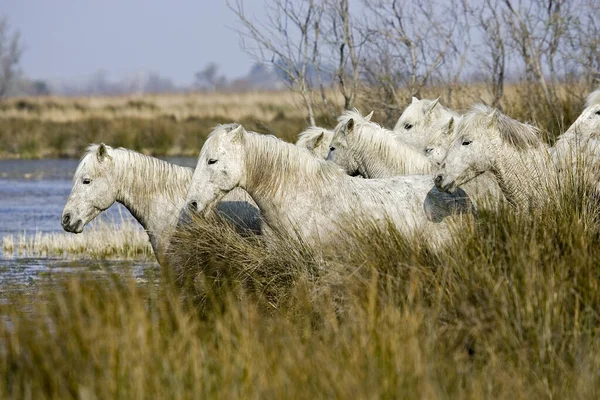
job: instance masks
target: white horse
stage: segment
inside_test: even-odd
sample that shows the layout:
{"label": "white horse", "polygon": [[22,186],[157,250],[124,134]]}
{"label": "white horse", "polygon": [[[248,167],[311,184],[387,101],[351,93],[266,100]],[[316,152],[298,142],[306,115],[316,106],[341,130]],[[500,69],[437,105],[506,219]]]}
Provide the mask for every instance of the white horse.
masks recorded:
{"label": "white horse", "polygon": [[578,165],[584,165],[593,170],[597,170],[600,165],[600,88],[589,95],[586,103],[586,107],[581,114],[565,133],[560,136],[551,151],[554,159],[563,169],[572,170],[576,170]]}
{"label": "white horse", "polygon": [[437,167],[440,167],[454,138],[455,128],[460,121],[460,117],[456,118],[452,117],[447,121],[438,121],[434,124],[432,126],[426,140],[427,144],[424,150],[425,156],[429,158],[430,162]]}
{"label": "white horse", "polygon": [[478,105],[464,116],[456,128],[455,138],[435,179],[436,186],[441,190],[450,192],[487,171],[494,175],[506,199],[513,205],[522,210],[537,206],[548,196],[549,191],[556,187],[556,174],[546,146],[541,140],[537,128],[520,122],[486,106]]}
{"label": "white horse", "polygon": [[321,127],[311,126],[299,134],[296,146],[307,149],[317,157],[322,158],[326,158],[329,150],[331,140],[333,136],[333,131]]}
{"label": "white horse", "polygon": [[409,234],[426,231],[433,235],[440,231],[448,232],[445,224],[435,223],[454,213],[471,209],[469,202],[459,193],[452,195],[440,193],[433,187],[430,176],[403,176],[390,179],[370,180],[349,177],[335,164],[317,158],[302,149],[273,137],[248,132],[240,125],[233,124],[218,127],[208,138],[200,153],[197,166],[187,196],[188,206],[202,213],[210,211],[221,198],[236,187],[244,188],[257,203],[264,221],[273,231],[286,237],[296,237],[319,253],[323,246],[336,243],[338,239],[347,237],[346,224],[361,221],[387,228],[391,222],[399,231]]}
{"label": "white horse", "polygon": [[[350,119],[345,126],[338,130],[332,140],[331,149],[327,159],[339,165],[350,175],[358,175],[370,179],[389,178],[395,176],[403,175],[406,168],[402,151],[407,147],[387,134],[377,130],[373,131],[363,130],[362,134],[355,130],[354,120]],[[478,206],[501,199],[502,194],[494,179],[486,174],[473,181],[466,183],[462,188]],[[439,122],[433,127],[434,133],[447,140],[452,136],[454,125],[454,117],[444,123]],[[440,165],[435,162],[431,154],[423,154],[429,163],[428,168],[423,168],[424,172],[436,170]],[[447,150],[440,147],[439,152],[445,157]]]}
{"label": "white horse", "polygon": [[461,117],[454,111],[445,107],[439,103],[439,99],[432,100],[424,99],[420,100],[413,96],[411,104],[407,107],[399,118],[393,130],[394,134],[401,140],[414,146],[420,149],[424,149],[428,143],[428,137],[435,124],[446,123],[453,117],[456,121]]}
{"label": "white horse", "polygon": [[[84,226],[117,201],[124,205],[148,233],[156,258],[162,265],[166,264],[166,254],[170,240],[185,205],[186,194],[193,175],[193,169],[176,165],[126,149],[112,147],[101,144],[90,146],[77,168],[73,180],[73,187],[62,214],[62,226],[67,232],[78,233],[83,231]],[[227,197],[219,206],[218,210],[220,215],[236,223],[240,229],[259,232],[260,224],[258,210],[246,192],[238,191]]]}
{"label": "white horse", "polygon": [[327,159],[343,167],[349,175],[360,175],[366,178],[377,178],[401,175],[429,173],[433,171],[433,166],[423,152],[418,149],[395,138],[392,132],[365,118],[356,110],[346,111],[338,118],[339,123],[335,129]]}

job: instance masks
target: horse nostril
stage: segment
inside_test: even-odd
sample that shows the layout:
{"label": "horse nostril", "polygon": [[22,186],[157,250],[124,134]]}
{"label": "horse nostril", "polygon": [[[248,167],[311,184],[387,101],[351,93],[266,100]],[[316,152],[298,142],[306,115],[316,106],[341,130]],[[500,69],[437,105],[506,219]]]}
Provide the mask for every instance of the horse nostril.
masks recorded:
{"label": "horse nostril", "polygon": [[434,183],[437,185],[441,184],[441,183],[443,179],[442,175],[437,175],[434,179]]}
{"label": "horse nostril", "polygon": [[198,209],[198,205],[196,201],[191,201],[188,206],[190,210],[195,211]]}
{"label": "horse nostril", "polygon": [[70,220],[70,214],[65,214],[62,219],[62,224],[63,226],[67,226],[69,224]]}

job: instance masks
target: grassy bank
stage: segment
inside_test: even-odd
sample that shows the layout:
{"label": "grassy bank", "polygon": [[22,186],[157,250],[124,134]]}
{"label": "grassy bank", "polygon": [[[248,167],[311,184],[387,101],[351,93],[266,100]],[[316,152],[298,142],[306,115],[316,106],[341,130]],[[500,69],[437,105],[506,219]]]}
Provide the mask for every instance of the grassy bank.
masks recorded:
{"label": "grassy bank", "polygon": [[[295,141],[296,137],[308,124],[303,108],[292,92],[275,92],[223,93],[208,93],[81,98],[69,98],[49,97],[8,99],[0,103],[0,158],[79,157],[89,143],[104,142],[113,146],[122,146],[153,155],[197,155],[206,137],[216,124],[236,121],[243,124],[247,129],[265,133],[272,133],[289,141]],[[565,130],[581,112],[586,90],[565,86],[560,92],[559,102],[553,110],[544,105],[530,88],[523,84],[506,87],[502,107],[507,114],[522,121],[532,121],[542,128],[550,141]],[[450,96],[447,88],[428,88],[422,93],[425,98],[440,98],[444,105],[463,111],[475,103],[488,100],[484,86],[466,85],[455,88]],[[388,109],[377,100],[376,95],[367,91],[360,96],[357,106],[364,112],[375,110],[374,120],[391,128],[401,113],[400,109]],[[335,119],[321,110],[317,119],[318,124],[325,127],[335,127]],[[329,102],[341,113],[341,100],[331,93]],[[409,102],[408,94],[399,93],[398,97]]]}
{"label": "grassy bank", "polygon": [[8,235],[3,237],[2,246],[5,257],[15,255],[22,257],[64,257],[123,258],[127,259],[140,258],[154,258],[153,253],[146,232],[136,223],[129,221],[122,220],[118,222],[113,222],[96,221],[87,226],[81,234],[75,234],[64,232],[54,232],[50,233],[38,232],[25,232],[15,235]]}
{"label": "grassy bank", "polygon": [[[205,139],[215,125],[234,121],[244,124],[247,128],[265,133],[274,133],[288,140],[295,140],[297,134],[305,128],[307,123],[292,94],[285,92],[226,94],[212,93],[183,95],[135,96],[86,98],[57,98],[53,97],[10,99],[0,103],[0,158],[79,157],[89,143],[104,142],[113,146],[122,146],[153,155],[197,155]],[[319,123],[326,123],[321,117]]]}
{"label": "grassy bank", "polygon": [[[197,224],[178,234],[173,253],[178,269],[166,272],[158,289],[135,286],[130,280],[114,279],[110,285],[72,281],[44,295],[49,300],[24,313],[17,305],[2,308],[9,318],[0,320],[0,397],[95,398],[495,398],[597,398],[600,390],[600,296],[599,283],[600,238],[596,202],[576,186],[567,189],[537,213],[522,215],[502,206],[497,210],[480,210],[478,220],[458,230],[454,245],[434,251],[425,240],[410,240],[393,231],[348,228],[349,245],[340,245],[338,258],[327,261],[314,257],[291,239],[266,247],[253,238],[241,238],[231,229]],[[175,272],[183,284],[181,291],[168,283]]]}

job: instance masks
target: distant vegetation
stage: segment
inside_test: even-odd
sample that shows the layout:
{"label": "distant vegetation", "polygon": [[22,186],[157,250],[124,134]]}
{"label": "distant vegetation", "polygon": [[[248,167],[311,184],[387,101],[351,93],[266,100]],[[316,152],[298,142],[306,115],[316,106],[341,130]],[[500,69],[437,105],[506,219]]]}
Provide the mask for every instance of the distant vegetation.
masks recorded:
{"label": "distant vegetation", "polygon": [[[310,125],[303,111],[298,105],[296,94],[286,91],[227,93],[212,92],[188,94],[127,96],[83,98],[71,97],[34,97],[10,98],[0,103],[0,158],[80,157],[84,149],[91,143],[104,142],[113,146],[121,146],[156,156],[175,155],[196,156],[210,130],[219,123],[240,122],[249,130],[276,135],[288,141],[295,141],[297,134]],[[574,86],[558,90],[561,114],[556,114],[542,104],[533,102],[527,94],[528,85],[506,86],[503,101],[503,109],[508,115],[523,121],[532,121],[540,126],[551,139],[564,131],[580,113],[586,93],[581,86],[580,96],[573,96]],[[424,92],[424,97],[435,98],[440,96],[443,104],[461,111],[486,98],[484,86],[470,85],[456,90],[450,103],[444,100],[444,88],[431,87]],[[391,116],[375,108],[374,120],[392,127],[402,111],[397,111]],[[317,108],[317,125],[332,128],[337,121],[323,109]],[[332,92],[329,105],[342,112],[343,98]],[[359,98],[356,104],[365,114],[373,109],[368,99]]]}
{"label": "distant vegetation", "polygon": [[[200,93],[185,95],[158,95],[82,98],[41,97],[12,98],[0,103],[0,158],[80,157],[84,149],[91,143],[104,142],[113,146],[121,146],[154,155],[178,155],[197,156],[205,138],[215,125],[235,121],[244,124],[248,129],[275,134],[288,140],[295,140],[295,136],[306,127],[306,121],[295,105],[293,94],[286,92],[248,92],[244,93]],[[331,125],[336,121],[319,119],[320,123]]]}

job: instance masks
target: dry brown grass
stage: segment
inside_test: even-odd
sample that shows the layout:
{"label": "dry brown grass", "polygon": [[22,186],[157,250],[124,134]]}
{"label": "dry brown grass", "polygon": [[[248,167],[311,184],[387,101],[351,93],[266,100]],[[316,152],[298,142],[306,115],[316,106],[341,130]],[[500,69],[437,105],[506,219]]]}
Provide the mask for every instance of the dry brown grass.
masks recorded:
{"label": "dry brown grass", "polygon": [[4,101],[0,106],[0,119],[36,119],[55,122],[70,122],[92,118],[117,118],[150,119],[165,117],[181,120],[193,118],[208,119],[219,117],[226,117],[233,121],[250,117],[263,121],[269,121],[283,114],[287,117],[304,117],[293,93],[286,91],[267,92],[221,93],[216,92],[181,94],[137,95],[106,97],[61,97],[15,98]]}
{"label": "dry brown grass", "polygon": [[[215,125],[235,121],[243,124],[248,129],[274,134],[291,141],[307,126],[307,121],[290,92],[271,92],[251,93],[216,93],[178,95],[71,98],[50,97],[10,99],[0,104],[0,158],[79,157],[89,143],[104,142],[113,146],[127,147],[151,155],[177,155],[192,156],[197,155],[205,139]],[[324,123],[324,119],[320,118],[318,123]]]}
{"label": "dry brown grass", "polygon": [[[153,155],[197,155],[211,128],[220,123],[239,122],[248,129],[273,134],[293,142],[299,133],[307,127],[308,123],[304,110],[297,96],[288,91],[272,92],[214,93],[78,98],[45,97],[8,99],[0,104],[0,158],[78,157],[90,142],[103,142],[115,146],[122,146]],[[552,109],[543,103],[535,88],[520,84],[507,86],[501,106],[508,115],[517,119],[535,123],[544,131],[550,141],[566,129],[581,111],[586,91],[576,85],[563,85],[559,91],[559,103]],[[463,112],[473,104],[490,100],[483,85],[470,84],[454,88],[451,96],[447,87],[430,87],[423,90],[422,96],[429,98],[440,97],[443,104]],[[374,121],[393,127],[402,110],[397,108],[387,108],[377,94],[365,88],[356,104],[364,112],[375,109]],[[317,123],[325,127],[334,127],[336,120],[321,109],[317,108]],[[341,99],[331,91],[328,95],[332,106],[341,113]],[[398,92],[398,98],[410,101],[408,93]]]}
{"label": "dry brown grass", "polygon": [[599,286],[600,234],[597,202],[575,183],[566,183],[557,199],[531,215],[515,213],[512,209],[480,210],[478,221],[458,231],[454,246],[434,251],[426,242],[406,238],[397,232],[347,228],[351,245],[340,245],[338,257],[327,260],[317,259],[291,239],[283,239],[265,247],[257,238],[243,238],[226,226],[216,229],[199,221],[179,233],[175,251],[182,290],[170,285],[173,272],[168,270],[158,286],[139,287],[125,277],[102,283],[73,280],[42,293],[32,309],[23,310],[17,293],[11,298],[0,323],[0,397],[5,398],[337,398],[597,398],[600,390],[600,293]]}

